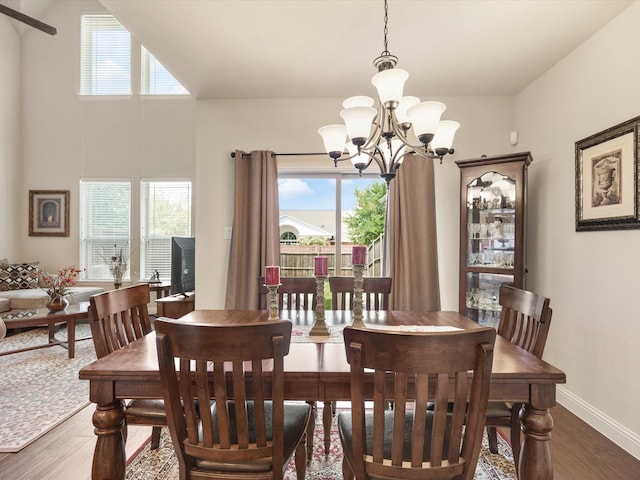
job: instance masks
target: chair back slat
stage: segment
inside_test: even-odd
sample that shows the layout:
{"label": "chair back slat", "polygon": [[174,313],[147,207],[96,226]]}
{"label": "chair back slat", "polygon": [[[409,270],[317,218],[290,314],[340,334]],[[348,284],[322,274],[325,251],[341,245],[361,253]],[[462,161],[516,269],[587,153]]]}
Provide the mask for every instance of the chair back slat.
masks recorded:
{"label": "chair back slat", "polygon": [[148,283],[107,291],[90,297],[89,314],[89,321],[97,357],[100,358],[127,345],[149,333],[152,329],[148,311],[148,304],[150,300],[150,291]]}
{"label": "chair back slat", "polygon": [[[352,465],[356,478],[382,477],[392,479],[449,478],[472,479],[480,450],[488,399],[496,330],[487,327],[453,332],[425,333],[390,332],[346,327],[344,333],[346,351],[351,373],[352,431]],[[373,414],[365,411],[365,401],[373,400]],[[388,401],[393,401],[393,410],[384,409]],[[427,403],[435,403],[433,410],[427,410]]]}
{"label": "chair back slat", "polygon": [[[155,323],[161,381],[173,443],[180,462],[191,468],[198,459],[221,464],[249,463],[260,460],[271,462],[275,478],[281,478],[284,464],[284,384],[283,380],[284,366],[283,357],[288,354],[291,335],[291,322],[279,320],[258,324],[208,325],[184,323],[176,320],[160,318]],[[176,359],[180,360],[176,371]]]}
{"label": "chair back slat", "polygon": [[531,353],[541,358],[544,350],[552,316],[552,310],[549,306],[550,300],[545,297],[523,289],[502,285],[499,292],[499,302],[502,308],[501,319],[498,328],[498,334]]}
{"label": "chair back slat", "polygon": [[[365,310],[387,310],[389,306],[389,296],[391,291],[392,283],[391,277],[363,277],[363,306]],[[354,277],[337,276],[335,277],[329,277],[329,285],[332,297],[332,310],[351,310],[353,307]]]}
{"label": "chair back slat", "polygon": [[[317,285],[314,277],[281,277],[281,283],[278,289],[278,306],[279,310],[315,310],[317,294]],[[264,277],[259,277],[258,280],[259,293],[260,297],[259,301],[260,309],[264,310],[268,309],[268,303],[267,296],[268,290],[266,286]]]}

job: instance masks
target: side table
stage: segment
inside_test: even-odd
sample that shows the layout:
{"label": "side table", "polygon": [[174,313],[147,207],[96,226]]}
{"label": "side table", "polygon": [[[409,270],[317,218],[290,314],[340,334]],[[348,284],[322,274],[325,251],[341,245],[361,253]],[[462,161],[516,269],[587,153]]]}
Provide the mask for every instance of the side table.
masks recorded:
{"label": "side table", "polygon": [[178,294],[164,297],[156,300],[157,308],[157,317],[179,318],[194,310],[195,302],[195,293],[190,292],[185,294]]}

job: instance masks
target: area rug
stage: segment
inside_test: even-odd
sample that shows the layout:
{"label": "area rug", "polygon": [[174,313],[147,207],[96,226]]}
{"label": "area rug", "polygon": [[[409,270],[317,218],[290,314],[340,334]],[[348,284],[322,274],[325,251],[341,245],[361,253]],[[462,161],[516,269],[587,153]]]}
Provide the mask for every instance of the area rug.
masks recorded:
{"label": "area rug", "polygon": [[[171,480],[179,478],[178,466],[167,428],[163,428],[160,447],[151,451],[148,444],[133,458],[129,462],[126,473],[126,480]],[[307,467],[305,480],[342,480],[342,450],[337,430],[335,416],[331,431],[331,448],[327,458],[324,453],[323,430],[321,422],[323,412],[319,408],[314,436],[314,451],[312,461]],[[474,480],[517,480],[510,447],[504,439],[498,435],[498,454],[489,453],[487,438],[485,434]],[[296,480],[296,474],[292,459],[287,468],[285,475],[285,480]]]}
{"label": "area rug", "polygon": [[[19,451],[89,404],[89,382],[78,380],[78,373],[81,368],[95,360],[95,351],[91,339],[76,342],[74,359],[69,359],[67,349],[57,346],[0,356],[0,453],[10,453]],[[47,328],[38,328],[7,337],[0,341],[0,351],[8,351],[46,343],[48,337]],[[76,338],[85,338],[90,336],[90,327],[85,324],[76,325]],[[66,339],[66,327],[62,327],[56,333],[57,339]]]}

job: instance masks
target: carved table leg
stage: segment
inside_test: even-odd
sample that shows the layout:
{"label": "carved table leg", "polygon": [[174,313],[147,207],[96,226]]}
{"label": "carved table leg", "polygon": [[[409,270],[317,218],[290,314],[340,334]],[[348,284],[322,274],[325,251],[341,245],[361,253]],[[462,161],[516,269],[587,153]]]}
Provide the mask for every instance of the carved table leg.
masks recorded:
{"label": "carved table leg", "polygon": [[122,401],[117,400],[110,404],[97,406],[93,416],[94,431],[97,436],[97,440],[93,458],[92,473],[92,480],[113,480],[125,478],[125,467],[126,463],[125,452],[125,443],[123,435],[123,430],[125,423],[125,409]]}
{"label": "carved table leg", "polygon": [[519,475],[519,480],[553,480],[553,470],[548,441],[550,440],[553,426],[553,421],[548,408],[537,408],[528,403],[523,405],[520,414],[521,426],[524,436],[518,467]]}
{"label": "carved table leg", "polygon": [[330,435],[333,418],[333,402],[329,401],[325,401],[323,409],[323,421],[324,441],[325,457],[329,456],[331,444],[331,435]]}

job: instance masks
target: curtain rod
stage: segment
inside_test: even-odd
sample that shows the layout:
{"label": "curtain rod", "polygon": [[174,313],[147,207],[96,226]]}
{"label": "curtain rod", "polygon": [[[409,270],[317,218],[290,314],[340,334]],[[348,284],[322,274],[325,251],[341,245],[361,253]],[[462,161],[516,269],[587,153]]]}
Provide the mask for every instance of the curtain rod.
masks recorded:
{"label": "curtain rod", "polygon": [[[329,155],[325,152],[313,152],[309,153],[275,153],[272,155],[279,156],[308,156],[325,155]],[[236,156],[236,152],[231,152],[231,158],[235,158]],[[252,154],[248,153],[244,153],[242,157],[248,157]]]}

